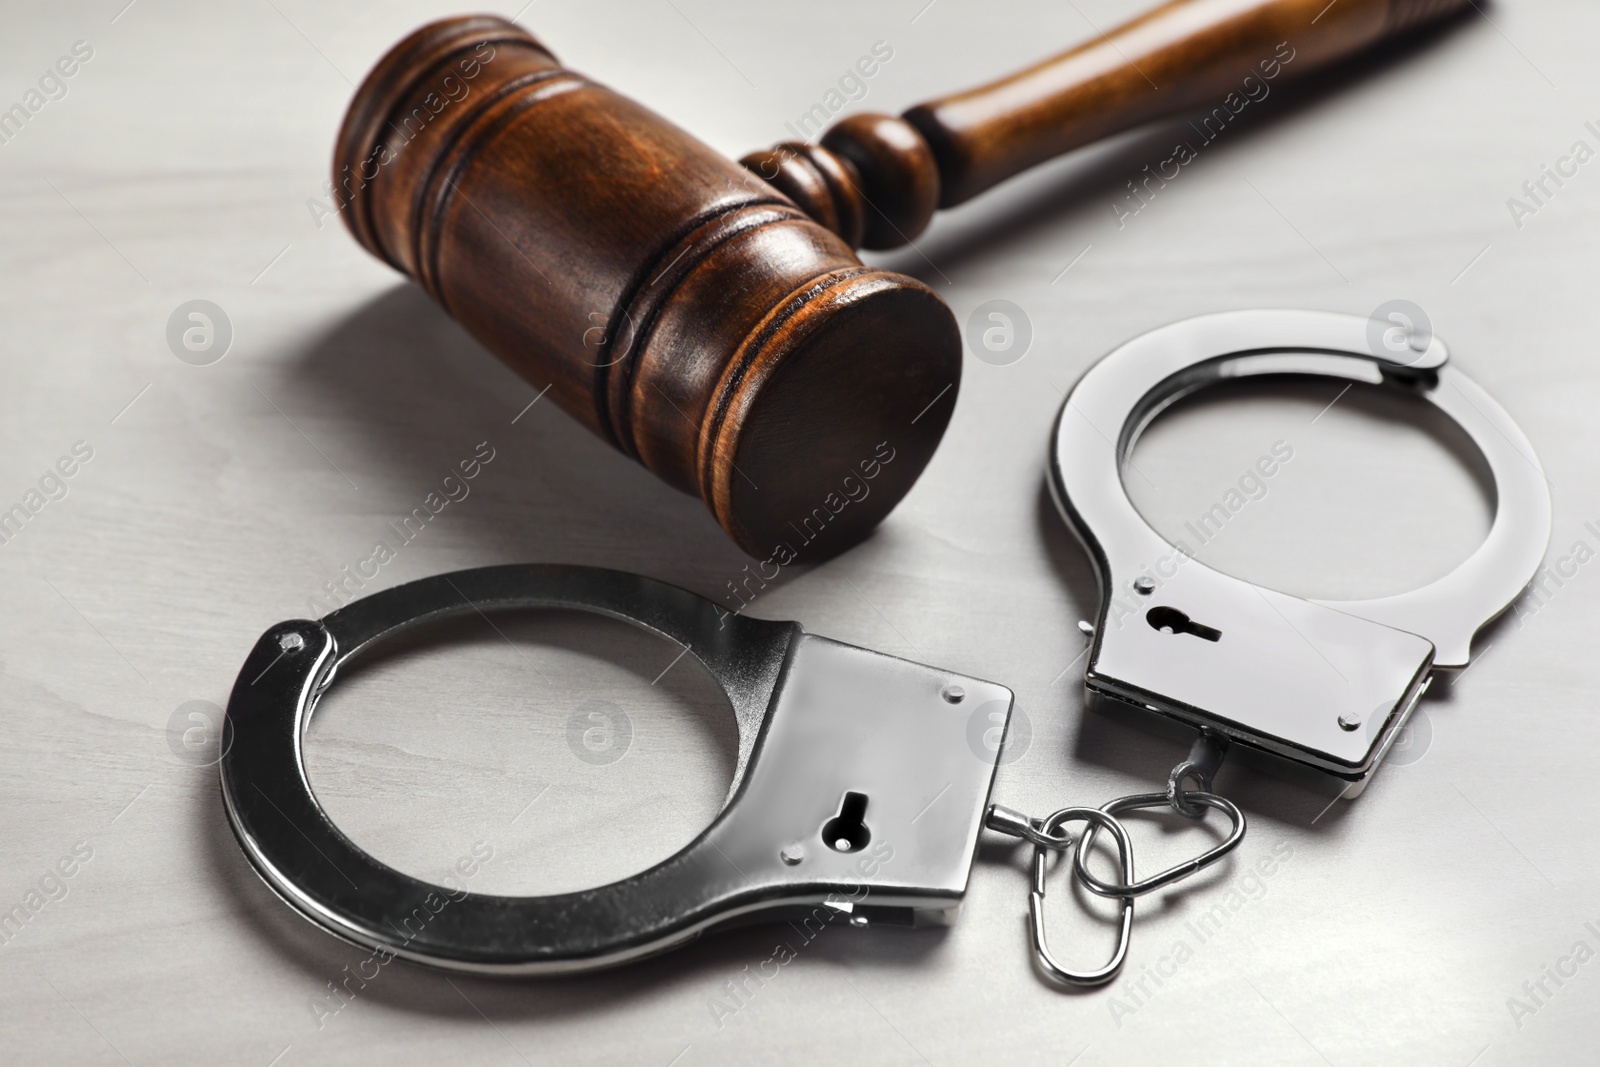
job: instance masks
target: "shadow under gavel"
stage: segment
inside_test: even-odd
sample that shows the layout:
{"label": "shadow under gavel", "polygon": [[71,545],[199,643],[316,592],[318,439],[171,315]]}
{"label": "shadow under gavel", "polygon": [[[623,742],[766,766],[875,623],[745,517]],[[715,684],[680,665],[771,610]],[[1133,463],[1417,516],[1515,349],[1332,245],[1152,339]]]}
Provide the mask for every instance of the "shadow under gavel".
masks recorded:
{"label": "shadow under gavel", "polygon": [[389,51],[358,89],[339,135],[334,162],[335,195],[351,231],[368,250],[414,279],[479,341],[587,426],[670,484],[700,497],[741,549],[777,564],[825,559],[862,539],[901,500],[932,457],[952,413],[961,373],[961,336],[950,309],[920,280],[862,264],[851,250],[892,248],[916,238],[933,216],[1046,159],[1139,124],[1209,104],[1233,113],[1266,82],[1300,77],[1467,5],[1456,0],[1176,0],[1083,45],[990,84],[913,107],[901,117],[864,113],[839,120],[816,144],[790,142],[731,161],[650,110],[570,70],[521,27],[492,15],[451,18],[422,27]]}

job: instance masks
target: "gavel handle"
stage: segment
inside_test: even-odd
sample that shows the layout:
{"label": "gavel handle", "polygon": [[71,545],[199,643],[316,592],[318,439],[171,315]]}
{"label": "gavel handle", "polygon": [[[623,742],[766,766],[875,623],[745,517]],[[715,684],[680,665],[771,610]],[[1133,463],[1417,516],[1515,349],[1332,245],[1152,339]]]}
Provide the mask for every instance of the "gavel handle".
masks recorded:
{"label": "gavel handle", "polygon": [[853,245],[887,249],[907,242],[925,227],[936,208],[957,205],[1034,165],[1117,132],[1208,104],[1216,105],[1205,138],[1281,83],[1326,67],[1396,35],[1466,8],[1467,0],[1175,0],[1076,47],[997,81],[915,106],[899,118],[877,114],[853,115],[832,126],[818,144],[791,142],[743,158],[744,163]]}

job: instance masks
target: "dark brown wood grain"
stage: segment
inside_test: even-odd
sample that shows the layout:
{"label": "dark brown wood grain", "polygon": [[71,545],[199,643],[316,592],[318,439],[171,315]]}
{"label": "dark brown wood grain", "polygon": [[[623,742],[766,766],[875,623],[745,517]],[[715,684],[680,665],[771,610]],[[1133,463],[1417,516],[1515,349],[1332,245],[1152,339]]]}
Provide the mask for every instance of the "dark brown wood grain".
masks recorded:
{"label": "dark brown wood grain", "polygon": [[669,483],[701,497],[738,544],[760,560],[818,559],[849,546],[870,531],[906,492],[931,456],[953,409],[960,372],[960,340],[951,312],[921,281],[862,265],[848,245],[768,184],[640,105],[564,68],[525,31],[499,18],[471,16],[421,28],[383,59],[358,92],[339,139],[334,176],[351,229],[368,249],[410,275],[481,342],[584,423]]}
{"label": "dark brown wood grain", "polygon": [[[763,175],[845,239],[868,248],[891,248],[914,239],[938,207],[952,207],[1045,160],[1149,121],[1206,107],[1221,107],[1324,68],[1398,34],[1467,8],[1469,0],[1174,0],[1083,44],[988,84],[915,106],[898,119],[883,115],[852,115],[838,122],[814,145],[784,144],[744,157],[745,166]],[[848,182],[831,182],[832,204],[802,186],[809,170],[842,170]],[[891,220],[868,225],[857,242],[854,230],[836,229],[832,220],[846,215],[862,204],[870,219]]]}
{"label": "dark brown wood grain", "polygon": [[817,144],[787,143],[733,162],[639,104],[565,68],[523,28],[496,16],[463,16],[426,25],[397,45],[364,80],[348,111],[334,156],[334,183],[344,220],[364,247],[413,278],[480,341],[575,417],[669,483],[702,498],[734,541],[768,567],[828,557],[863,538],[908,491],[938,446],[958,393],[962,345],[953,315],[931,289],[913,278],[862,265],[852,248],[891,248],[916,238],[939,207],[959,203],[1031,165],[1121,129],[1248,91],[1244,80],[1298,77],[1468,2],[1457,0],[1177,0],[1086,44],[991,84],[914,107],[903,116],[856,114],[836,123]]}

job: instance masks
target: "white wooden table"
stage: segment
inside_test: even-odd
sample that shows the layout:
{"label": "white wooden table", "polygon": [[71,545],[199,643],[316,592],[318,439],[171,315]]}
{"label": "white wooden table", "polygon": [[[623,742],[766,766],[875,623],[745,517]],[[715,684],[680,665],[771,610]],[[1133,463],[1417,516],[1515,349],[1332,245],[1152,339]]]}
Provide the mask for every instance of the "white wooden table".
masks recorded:
{"label": "white wooden table", "polygon": [[[1263,305],[1366,312],[1396,297],[1422,306],[1459,361],[1521,421],[1542,456],[1555,501],[1551,591],[1483,635],[1476,665],[1430,697],[1405,751],[1357,802],[1234,766],[1218,782],[1248,810],[1253,829],[1231,867],[1140,907],[1128,973],[1107,990],[1063,995],[1037,980],[1025,951],[1026,855],[997,841],[982,848],[961,920],[947,932],[829,929],[767,984],[730,995],[785,932],[747,928],[620,972],[545,982],[493,982],[390,963],[345,1002],[330,990],[368,957],[299,920],[255,878],[227,829],[205,731],[259,632],[297,615],[485,442],[495,458],[370,583],[375,588],[453,568],[538,559],[635,569],[719,598],[745,563],[698,503],[657,483],[536,396],[315,207],[350,85],[404,32],[451,9],[425,2],[98,0],[6,7],[0,35],[0,106],[40,104],[0,148],[0,509],[24,508],[0,548],[0,909],[24,908],[0,937],[0,1058],[17,1063],[967,1063],[1568,1063],[1590,1060],[1600,1032],[1600,861],[1596,855],[1600,600],[1600,378],[1596,356],[1600,162],[1530,200],[1522,185],[1600,136],[1600,75],[1591,58],[1600,12],[1579,0],[1507,0],[1428,44],[1300,92],[1274,91],[1133,217],[1117,218],[1126,183],[1171,154],[1176,126],[1147,130],[1054,163],[937,221],[915,250],[877,258],[934,284],[963,320],[986,299],[1012,300],[1032,321],[1032,348],[1008,367],[971,359],[946,442],[912,494],[866,545],[774,584],[751,613],[1010,684],[1032,729],[1028,748],[1000,771],[997,800],[1036,812],[1154,787],[1184,746],[1083,706],[1078,621],[1095,611],[1093,575],[1043,489],[1046,437],[1064,391],[1097,357],[1136,333],[1192,314]],[[555,617],[453,629],[374,660],[329,697],[308,740],[313,784],[336,819],[368,850],[409,873],[435,878],[477,849],[473,889],[524,894],[575,888],[638,871],[682,846],[714,815],[732,770],[732,728],[709,682],[673,650],[614,624]],[[1131,492],[1160,529],[1177,532],[1280,440],[1295,456],[1201,558],[1290,592],[1339,596],[1407,588],[1462,560],[1486,531],[1493,504],[1457,439],[1382,400],[1312,384],[1208,398],[1162,421],[1139,449]],[[520,18],[570,65],[645,101],[731,156],[777,140],[879,41],[893,52],[852,107],[892,110],[1011,69],[1132,15],[1141,0],[743,4],[730,0],[537,1]],[[232,335],[225,357],[195,366],[168,347],[168,317],[198,298],[223,308]],[[599,699],[628,709],[632,738],[614,762],[578,759],[567,732]],[[1108,949],[1110,930],[1072,907],[1063,882],[1054,933],[1080,963]],[[1195,843],[1139,824],[1146,869]]]}

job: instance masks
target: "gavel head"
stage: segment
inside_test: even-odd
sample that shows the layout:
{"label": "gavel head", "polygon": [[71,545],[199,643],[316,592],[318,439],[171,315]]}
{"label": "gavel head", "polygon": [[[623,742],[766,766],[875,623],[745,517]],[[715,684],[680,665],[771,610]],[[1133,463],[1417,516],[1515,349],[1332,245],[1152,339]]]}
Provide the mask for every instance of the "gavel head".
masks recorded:
{"label": "gavel head", "polygon": [[385,55],[357,92],[338,138],[333,183],[347,225],[366,249],[413,278],[478,340],[590,428],[671,484],[701,497],[733,540],[760,560],[822,559],[862,539],[908,491],[938,446],[958,391],[961,340],[951,312],[927,286],[912,278],[863,265],[845,243],[766,182],[639,104],[564,68],[534,37],[507,20],[482,15],[425,25]]}

